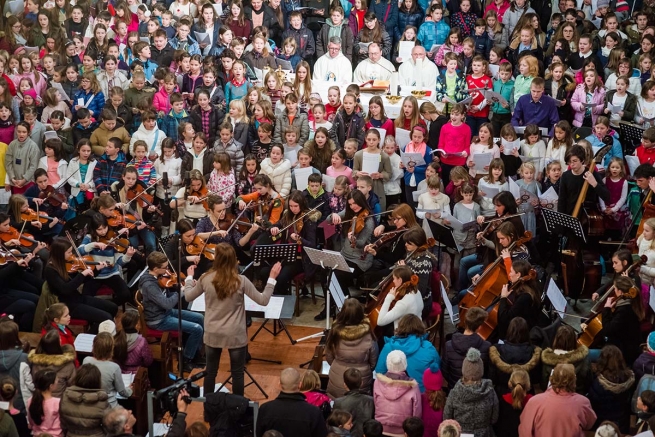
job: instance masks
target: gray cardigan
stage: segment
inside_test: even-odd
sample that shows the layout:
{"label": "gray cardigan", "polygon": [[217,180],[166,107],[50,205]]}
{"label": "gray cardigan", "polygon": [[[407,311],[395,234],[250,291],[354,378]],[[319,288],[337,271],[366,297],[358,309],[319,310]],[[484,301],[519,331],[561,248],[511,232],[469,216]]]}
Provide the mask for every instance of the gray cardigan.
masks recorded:
{"label": "gray cardigan", "polygon": [[[366,271],[373,265],[373,256],[369,253],[367,253],[363,261],[361,257],[364,253],[364,248],[369,242],[375,227],[375,223],[374,218],[370,217],[366,219],[364,229],[357,235],[356,244],[353,249],[348,241],[342,241],[341,248],[341,254],[346,260],[356,264],[362,271]],[[345,210],[344,210],[337,214],[343,219],[345,216]],[[332,224],[333,213],[327,219],[328,223]],[[342,236],[342,240],[346,240],[346,238]]]}

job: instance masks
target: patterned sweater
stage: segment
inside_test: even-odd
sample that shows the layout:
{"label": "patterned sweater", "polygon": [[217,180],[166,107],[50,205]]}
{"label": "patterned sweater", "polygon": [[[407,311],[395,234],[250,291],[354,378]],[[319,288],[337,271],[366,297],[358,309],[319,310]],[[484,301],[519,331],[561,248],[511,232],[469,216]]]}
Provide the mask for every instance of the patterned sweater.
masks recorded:
{"label": "patterned sweater", "polygon": [[154,163],[147,158],[148,157],[144,157],[139,161],[137,161],[137,158],[133,158],[128,164],[128,166],[134,166],[139,174],[138,179],[142,182],[147,185],[154,183],[157,178],[157,175]]}

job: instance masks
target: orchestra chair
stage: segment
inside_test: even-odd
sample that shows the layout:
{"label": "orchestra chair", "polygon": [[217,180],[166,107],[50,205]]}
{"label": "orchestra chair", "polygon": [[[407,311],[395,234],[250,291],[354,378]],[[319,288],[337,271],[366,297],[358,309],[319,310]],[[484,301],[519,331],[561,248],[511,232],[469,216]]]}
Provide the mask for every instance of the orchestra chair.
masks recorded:
{"label": "orchestra chair", "polygon": [[[316,305],[316,301],[315,286],[313,278],[310,282],[306,281],[305,273],[300,273],[293,278],[292,283],[293,287],[295,287],[295,294],[296,300],[294,310],[294,316],[296,317],[300,315],[300,290],[305,286],[309,286],[310,292],[312,299],[313,304]],[[322,298],[323,296],[318,295]]]}
{"label": "orchestra chair", "polygon": [[139,314],[140,328],[142,334],[146,339],[153,353],[153,358],[161,363],[160,379],[161,383],[161,387],[166,387],[170,381],[168,378],[168,370],[172,368],[172,357],[174,356],[173,349],[177,347],[178,331],[161,331],[149,328],[146,323],[143,305],[143,299],[140,289],[135,292],[135,300]]}
{"label": "orchestra chair", "polygon": [[[114,296],[113,289],[106,285],[102,285],[98,290],[96,294],[96,297],[103,299],[112,300]],[[123,302],[122,307],[123,312],[127,311],[126,310],[126,306]]]}

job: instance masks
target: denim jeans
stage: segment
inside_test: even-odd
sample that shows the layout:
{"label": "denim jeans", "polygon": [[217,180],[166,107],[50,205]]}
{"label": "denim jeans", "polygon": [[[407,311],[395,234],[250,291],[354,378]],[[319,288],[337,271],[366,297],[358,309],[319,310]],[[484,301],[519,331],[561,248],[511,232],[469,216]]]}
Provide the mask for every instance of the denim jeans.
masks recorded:
{"label": "denim jeans", "polygon": [[144,228],[129,238],[131,245],[135,248],[139,246],[139,239],[143,242],[147,254],[151,253],[157,250],[157,246],[155,234],[147,228]]}
{"label": "denim jeans", "polygon": [[[230,370],[232,378],[232,393],[243,396],[244,392],[244,372],[247,353],[247,346],[228,350],[230,359]],[[204,396],[215,392],[215,381],[218,371],[222,348],[214,348],[209,346],[205,346],[206,360],[206,368],[207,374],[204,379]]]}
{"label": "denim jeans", "polygon": [[[196,312],[181,310],[182,322],[182,332],[188,334],[188,338],[185,343],[183,353],[185,358],[192,361],[201,346],[203,336],[204,316]],[[165,319],[152,328],[162,331],[176,331],[178,328],[178,309],[171,309],[166,314]]]}
{"label": "denim jeans", "polygon": [[460,265],[458,282],[457,289],[462,289],[467,288],[472,277],[479,274],[483,271],[483,267],[480,263],[478,259],[477,254],[473,254],[461,258]]}

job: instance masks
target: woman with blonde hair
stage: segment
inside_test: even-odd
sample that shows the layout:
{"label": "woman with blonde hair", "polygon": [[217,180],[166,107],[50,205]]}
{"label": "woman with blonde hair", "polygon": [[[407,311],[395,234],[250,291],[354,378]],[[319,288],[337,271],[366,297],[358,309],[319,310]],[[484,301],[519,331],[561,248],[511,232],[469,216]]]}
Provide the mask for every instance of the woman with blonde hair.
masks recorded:
{"label": "woman with blonde hair", "polygon": [[204,293],[206,305],[204,332],[204,340],[207,364],[204,385],[205,395],[213,393],[222,350],[225,348],[229,350],[233,393],[243,396],[244,390],[244,368],[246,360],[248,339],[247,334],[244,294],[260,305],[267,305],[273,292],[282,265],[278,262],[272,266],[264,292],[260,293],[246,277],[239,274],[237,257],[234,249],[229,243],[219,243],[215,250],[215,258],[211,269],[195,281],[193,277],[195,265],[189,267],[184,289],[185,298],[189,303]]}
{"label": "woman with blonde hair", "polygon": [[531,388],[530,378],[526,370],[518,369],[512,372],[507,385],[510,391],[499,398],[499,421],[495,424],[494,429],[496,435],[507,437],[519,437],[518,430],[518,426],[520,422],[520,416],[526,405],[532,396],[529,392]]}

